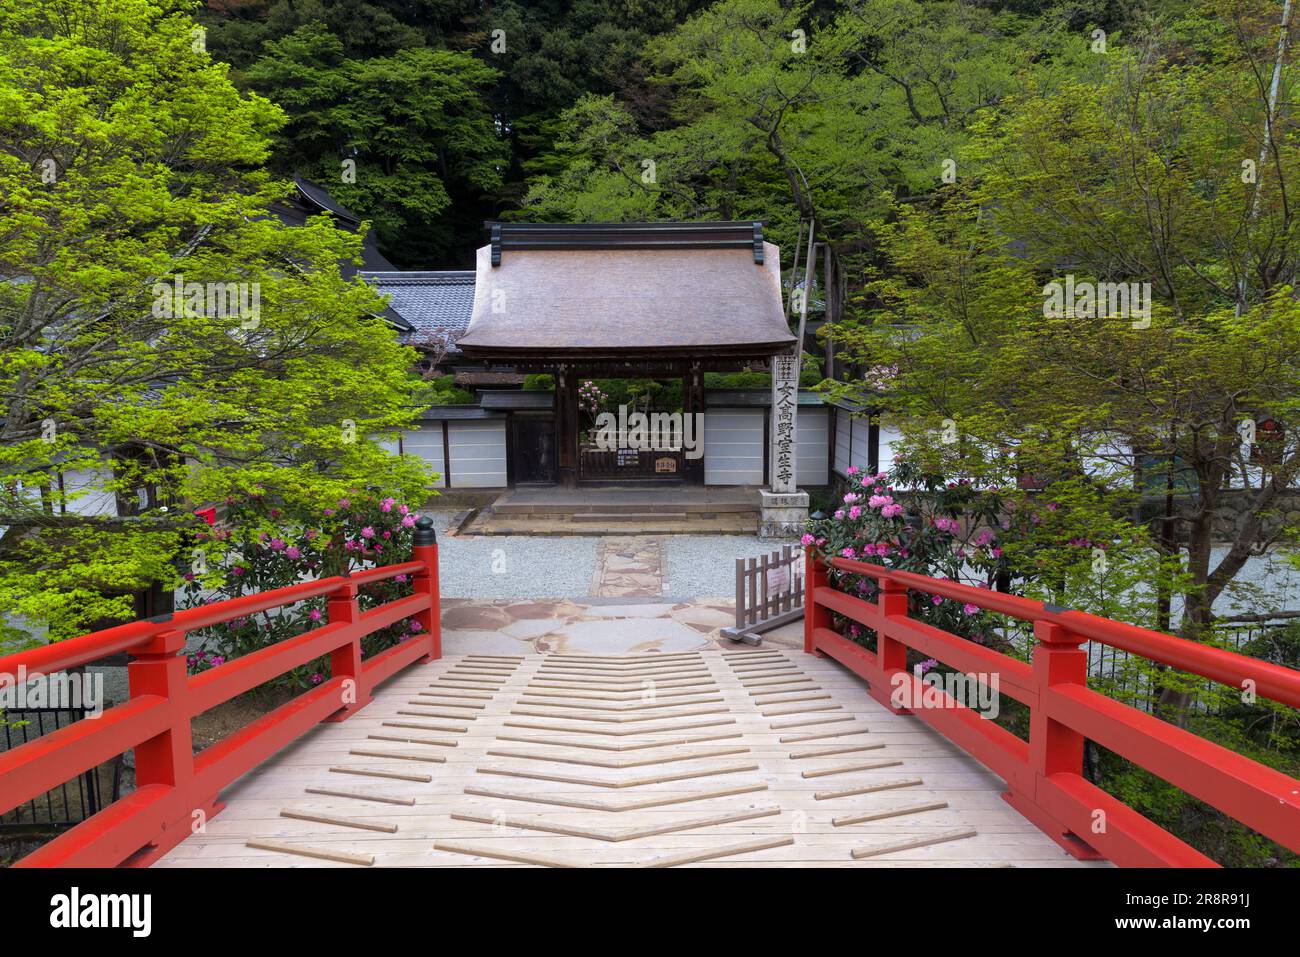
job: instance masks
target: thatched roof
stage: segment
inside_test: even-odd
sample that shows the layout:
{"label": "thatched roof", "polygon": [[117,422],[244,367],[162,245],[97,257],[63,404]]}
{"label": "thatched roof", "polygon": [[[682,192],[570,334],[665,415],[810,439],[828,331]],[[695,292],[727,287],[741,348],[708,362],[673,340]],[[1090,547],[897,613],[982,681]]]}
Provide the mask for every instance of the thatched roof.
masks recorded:
{"label": "thatched roof", "polygon": [[[487,358],[579,355],[583,356],[748,355],[759,357],[786,351],[795,343],[784,316],[778,248],[763,241],[755,224],[713,224],[705,240],[699,224],[618,226],[617,234],[607,225],[548,227],[528,226],[527,238],[494,243],[500,264],[493,266],[494,245],[478,249],[474,304],[468,331],[458,343],[465,356]],[[719,241],[729,230],[737,236]]]}

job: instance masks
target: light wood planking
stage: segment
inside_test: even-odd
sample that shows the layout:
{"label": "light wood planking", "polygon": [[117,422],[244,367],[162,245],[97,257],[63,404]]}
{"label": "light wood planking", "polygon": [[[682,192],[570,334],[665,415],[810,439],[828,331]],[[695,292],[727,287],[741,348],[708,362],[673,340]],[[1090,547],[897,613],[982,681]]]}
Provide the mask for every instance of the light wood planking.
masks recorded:
{"label": "light wood planking", "polygon": [[[1002,782],[911,716],[893,714],[870,697],[861,681],[830,659],[773,649],[758,653],[711,648],[698,652],[634,656],[466,656],[410,667],[377,688],[373,702],[342,723],[322,724],[223,792],[224,811],[156,863],[162,867],[356,867],[349,854],[385,867],[584,866],[588,867],[913,866],[1088,866],[1075,861],[1001,800]],[[776,717],[763,711],[834,707]],[[875,762],[845,763],[868,747]],[[891,790],[904,795],[914,788],[911,800],[885,800]],[[247,846],[250,840],[275,843],[276,851]]]}

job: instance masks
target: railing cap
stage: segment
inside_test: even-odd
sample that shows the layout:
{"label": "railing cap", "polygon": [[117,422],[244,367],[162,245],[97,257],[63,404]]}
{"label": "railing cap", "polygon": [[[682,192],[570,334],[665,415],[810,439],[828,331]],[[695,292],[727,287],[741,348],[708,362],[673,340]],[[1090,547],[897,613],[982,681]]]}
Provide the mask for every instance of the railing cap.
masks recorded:
{"label": "railing cap", "polygon": [[414,547],[424,547],[436,545],[436,536],[433,519],[428,516],[423,516],[416,520],[412,543]]}

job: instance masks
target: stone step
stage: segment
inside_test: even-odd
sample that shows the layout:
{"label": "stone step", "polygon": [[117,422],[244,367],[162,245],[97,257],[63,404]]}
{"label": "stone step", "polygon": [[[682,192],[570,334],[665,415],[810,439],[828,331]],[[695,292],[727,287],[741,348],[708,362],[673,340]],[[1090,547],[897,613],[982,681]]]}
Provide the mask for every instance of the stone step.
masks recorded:
{"label": "stone step", "polygon": [[687,513],[683,511],[656,510],[640,512],[576,512],[567,516],[569,520],[578,523],[627,522],[678,520],[683,522],[687,517]]}
{"label": "stone step", "polygon": [[611,515],[615,514],[634,515],[645,515],[718,514],[722,513],[741,514],[756,514],[759,510],[756,503],[720,501],[714,502],[660,501],[651,499],[620,501],[597,501],[582,503],[513,502],[503,497],[493,504],[492,511],[497,515],[518,515],[577,516],[589,514]]}

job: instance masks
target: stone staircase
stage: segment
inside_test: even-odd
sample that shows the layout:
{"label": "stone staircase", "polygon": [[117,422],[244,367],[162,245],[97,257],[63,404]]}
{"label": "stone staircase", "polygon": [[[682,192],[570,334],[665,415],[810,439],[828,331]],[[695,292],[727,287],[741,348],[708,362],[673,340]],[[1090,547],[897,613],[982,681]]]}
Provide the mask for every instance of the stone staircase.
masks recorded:
{"label": "stone staircase", "polygon": [[626,535],[698,533],[703,534],[756,534],[759,515],[759,497],[756,489],[737,487],[714,488],[601,486],[572,489],[546,488],[516,489],[505,493],[491,505],[479,511],[462,529],[463,534],[505,535]]}

